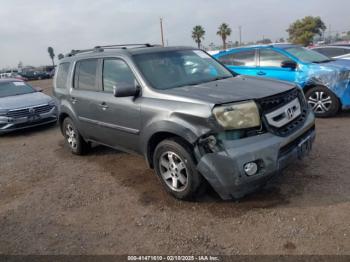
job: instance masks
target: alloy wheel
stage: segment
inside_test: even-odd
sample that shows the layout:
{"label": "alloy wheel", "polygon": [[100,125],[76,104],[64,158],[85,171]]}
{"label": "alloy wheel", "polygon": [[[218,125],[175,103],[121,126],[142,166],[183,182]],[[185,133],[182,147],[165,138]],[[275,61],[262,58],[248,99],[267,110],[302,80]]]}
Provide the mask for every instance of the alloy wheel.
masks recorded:
{"label": "alloy wheel", "polygon": [[68,143],[72,149],[76,149],[77,147],[77,136],[75,131],[71,124],[67,124],[66,129],[66,138]]}
{"label": "alloy wheel", "polygon": [[332,105],[332,97],[325,92],[321,91],[314,91],[308,98],[308,103],[311,107],[314,112],[317,113],[324,113],[329,111]]}
{"label": "alloy wheel", "polygon": [[169,188],[175,191],[181,191],[185,190],[188,184],[188,171],[184,161],[175,153],[170,151],[167,151],[162,154],[159,161],[159,168],[162,178]]}

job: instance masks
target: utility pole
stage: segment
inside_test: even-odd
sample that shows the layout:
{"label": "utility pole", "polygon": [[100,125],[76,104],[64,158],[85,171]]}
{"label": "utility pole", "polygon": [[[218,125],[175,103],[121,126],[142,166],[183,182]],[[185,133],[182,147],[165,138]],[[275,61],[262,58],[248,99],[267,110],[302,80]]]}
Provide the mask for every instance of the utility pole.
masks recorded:
{"label": "utility pole", "polygon": [[242,26],[239,26],[239,44],[241,47],[242,43]]}
{"label": "utility pole", "polygon": [[162,24],[163,19],[161,17],[160,19],[160,23],[161,37],[162,45],[164,48],[164,42],[163,27],[163,22]]}

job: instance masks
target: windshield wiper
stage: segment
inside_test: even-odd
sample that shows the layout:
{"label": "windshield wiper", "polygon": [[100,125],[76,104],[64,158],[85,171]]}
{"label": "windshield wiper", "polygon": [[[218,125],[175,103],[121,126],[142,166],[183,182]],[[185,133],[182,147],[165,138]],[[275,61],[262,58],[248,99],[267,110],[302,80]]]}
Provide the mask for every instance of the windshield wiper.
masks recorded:
{"label": "windshield wiper", "polygon": [[330,62],[335,60],[332,59],[326,59],[328,60],[314,61],[311,62],[315,63],[325,63]]}

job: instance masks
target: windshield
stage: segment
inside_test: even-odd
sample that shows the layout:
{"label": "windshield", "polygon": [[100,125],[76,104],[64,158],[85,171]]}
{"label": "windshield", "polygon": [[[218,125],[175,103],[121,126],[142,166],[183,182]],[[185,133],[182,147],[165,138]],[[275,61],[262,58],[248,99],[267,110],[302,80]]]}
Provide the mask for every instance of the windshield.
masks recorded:
{"label": "windshield", "polygon": [[286,48],[286,52],[287,51],[296,57],[300,60],[304,62],[318,63],[331,61],[332,60],[328,57],[324,55],[314,51],[301,47],[289,47],[291,48]]}
{"label": "windshield", "polygon": [[19,82],[16,81],[12,82],[0,82],[0,98],[3,97],[19,95],[31,93],[36,92],[32,87],[24,82],[18,81]]}
{"label": "windshield", "polygon": [[189,85],[194,85],[221,79],[233,77],[233,74],[227,69],[210,56],[200,50],[181,50],[179,51],[171,51],[134,55],[135,62],[146,79],[154,88],[164,90]]}

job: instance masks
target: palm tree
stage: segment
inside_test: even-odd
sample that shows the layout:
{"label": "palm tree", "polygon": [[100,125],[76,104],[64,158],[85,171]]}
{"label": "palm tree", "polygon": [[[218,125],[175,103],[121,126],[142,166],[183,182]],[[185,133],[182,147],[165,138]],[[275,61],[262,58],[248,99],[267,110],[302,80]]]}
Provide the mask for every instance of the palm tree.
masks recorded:
{"label": "palm tree", "polygon": [[48,52],[50,57],[52,61],[53,66],[55,66],[54,59],[55,56],[54,51],[52,47],[48,47]]}
{"label": "palm tree", "polygon": [[200,48],[202,40],[204,39],[205,31],[203,27],[199,25],[196,25],[193,29],[192,33],[192,37],[197,44],[198,46],[198,48]]}
{"label": "palm tree", "polygon": [[219,29],[217,33],[217,35],[218,35],[222,38],[223,44],[223,48],[225,51],[226,47],[226,40],[228,36],[230,36],[232,30],[231,29],[228,24],[224,23],[223,23],[219,26],[218,30]]}

